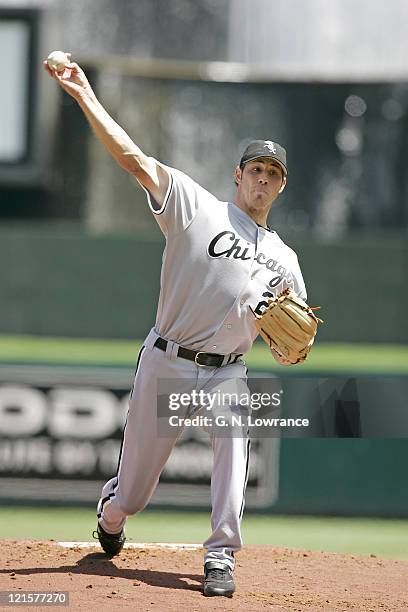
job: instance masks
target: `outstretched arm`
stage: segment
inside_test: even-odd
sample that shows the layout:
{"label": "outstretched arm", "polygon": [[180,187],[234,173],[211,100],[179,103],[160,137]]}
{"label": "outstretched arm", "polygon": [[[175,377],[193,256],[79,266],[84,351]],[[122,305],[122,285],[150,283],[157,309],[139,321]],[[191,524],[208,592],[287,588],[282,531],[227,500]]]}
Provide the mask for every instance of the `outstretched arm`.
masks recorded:
{"label": "outstretched arm", "polygon": [[[96,136],[120,166],[125,170],[136,177],[139,182],[148,190],[159,204],[163,203],[169,182],[168,174],[154,159],[145,155],[129,136],[113,119],[107,112],[97,98],[83,71],[77,63],[71,62],[64,70],[59,72],[50,68],[46,60],[43,63],[46,72],[55,79],[62,88],[77,101],[94,131]],[[67,54],[70,60],[72,54]]]}

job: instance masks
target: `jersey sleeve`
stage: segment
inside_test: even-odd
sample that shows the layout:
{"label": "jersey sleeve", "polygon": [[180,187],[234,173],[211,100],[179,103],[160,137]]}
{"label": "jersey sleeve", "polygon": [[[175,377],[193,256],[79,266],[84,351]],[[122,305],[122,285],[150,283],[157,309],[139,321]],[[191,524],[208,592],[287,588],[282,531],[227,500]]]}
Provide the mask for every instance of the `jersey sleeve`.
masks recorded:
{"label": "jersey sleeve", "polygon": [[180,171],[161,164],[162,168],[166,170],[169,176],[169,183],[166,195],[161,206],[156,202],[150,192],[144,188],[147,196],[149,206],[153,214],[161,229],[165,235],[176,234],[185,230],[190,225],[194,218],[200,205],[208,197],[213,197],[209,193],[188,176]]}

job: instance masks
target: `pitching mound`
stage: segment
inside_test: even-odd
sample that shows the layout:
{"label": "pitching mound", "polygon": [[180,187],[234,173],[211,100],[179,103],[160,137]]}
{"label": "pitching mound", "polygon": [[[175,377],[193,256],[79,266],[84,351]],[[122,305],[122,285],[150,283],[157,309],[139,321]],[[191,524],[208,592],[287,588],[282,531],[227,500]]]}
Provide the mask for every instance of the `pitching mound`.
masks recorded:
{"label": "pitching mound", "polygon": [[248,546],[239,554],[235,574],[238,591],[232,599],[212,598],[211,602],[201,594],[202,576],[202,551],[195,548],[125,548],[120,555],[110,562],[98,547],[85,547],[63,548],[56,542],[20,541],[6,540],[0,544],[0,590],[17,592],[22,591],[68,591],[70,595],[69,610],[92,610],[173,611],[244,610],[251,612],[259,610],[303,611],[404,611],[408,611],[408,562],[381,559],[374,556],[366,557],[273,548],[265,546]]}

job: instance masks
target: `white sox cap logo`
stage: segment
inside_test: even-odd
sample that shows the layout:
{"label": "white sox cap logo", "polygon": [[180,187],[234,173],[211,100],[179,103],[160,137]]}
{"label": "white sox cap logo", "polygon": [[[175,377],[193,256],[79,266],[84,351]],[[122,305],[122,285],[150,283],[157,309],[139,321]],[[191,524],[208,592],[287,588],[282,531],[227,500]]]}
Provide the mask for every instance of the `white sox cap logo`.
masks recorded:
{"label": "white sox cap logo", "polygon": [[268,149],[273,153],[276,154],[277,152],[276,147],[275,149],[275,144],[271,141],[265,141],[264,147]]}

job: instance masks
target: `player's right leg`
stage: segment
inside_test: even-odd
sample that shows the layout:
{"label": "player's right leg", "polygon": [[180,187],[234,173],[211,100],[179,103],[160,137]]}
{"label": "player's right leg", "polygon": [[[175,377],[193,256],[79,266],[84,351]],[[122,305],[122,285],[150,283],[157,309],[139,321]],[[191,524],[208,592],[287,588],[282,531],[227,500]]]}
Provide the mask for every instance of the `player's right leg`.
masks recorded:
{"label": "player's right leg", "polygon": [[124,542],[124,525],[127,517],[141,511],[148,503],[155,489],[164,466],[182,430],[181,427],[168,428],[168,435],[166,429],[166,437],[159,435],[157,416],[157,382],[159,378],[177,378],[182,376],[179,365],[167,358],[165,353],[156,348],[143,347],[141,351],[134,383],[129,402],[129,409],[124,432],[117,474],[104,485],[97,509],[99,538],[102,546],[108,555],[110,550],[120,552]]}

